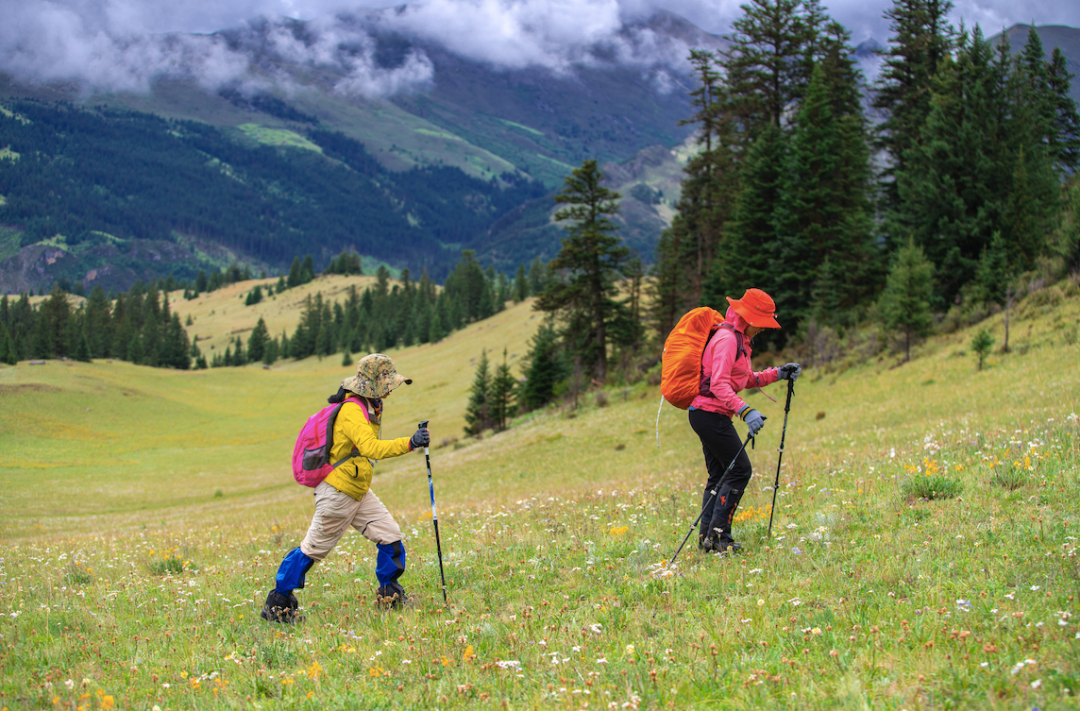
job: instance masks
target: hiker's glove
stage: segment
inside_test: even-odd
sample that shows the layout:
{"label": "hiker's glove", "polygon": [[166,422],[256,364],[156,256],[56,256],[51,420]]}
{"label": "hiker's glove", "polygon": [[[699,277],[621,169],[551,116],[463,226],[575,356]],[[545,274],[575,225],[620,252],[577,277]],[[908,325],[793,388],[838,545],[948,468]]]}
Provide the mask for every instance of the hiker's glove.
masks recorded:
{"label": "hiker's glove", "polygon": [[410,439],[410,449],[413,450],[423,447],[427,447],[430,443],[430,437],[429,430],[425,427],[423,428],[419,428]]}
{"label": "hiker's glove", "polygon": [[778,380],[789,380],[794,384],[801,373],[801,366],[797,363],[789,363],[778,368]]}
{"label": "hiker's glove", "polygon": [[747,424],[750,436],[755,437],[763,426],[766,418],[760,414],[757,410],[749,408],[749,406],[745,406],[740,413],[743,419]]}

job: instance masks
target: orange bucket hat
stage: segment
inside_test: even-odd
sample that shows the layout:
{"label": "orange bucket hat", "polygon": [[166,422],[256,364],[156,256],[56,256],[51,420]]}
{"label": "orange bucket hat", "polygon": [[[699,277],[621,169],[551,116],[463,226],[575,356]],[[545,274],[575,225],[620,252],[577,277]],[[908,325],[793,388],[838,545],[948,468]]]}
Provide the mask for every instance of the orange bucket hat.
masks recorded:
{"label": "orange bucket hat", "polygon": [[755,288],[751,288],[746,290],[742,298],[738,300],[726,297],[732,308],[752,326],[771,328],[781,328],[775,317],[775,304],[772,298],[764,291]]}

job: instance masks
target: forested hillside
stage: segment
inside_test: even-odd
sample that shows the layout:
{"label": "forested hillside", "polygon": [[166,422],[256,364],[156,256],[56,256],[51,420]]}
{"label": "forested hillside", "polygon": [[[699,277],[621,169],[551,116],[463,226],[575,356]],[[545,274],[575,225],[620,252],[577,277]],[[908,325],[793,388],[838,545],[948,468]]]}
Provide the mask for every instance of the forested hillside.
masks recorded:
{"label": "forested hillside", "polygon": [[[195,241],[220,245],[259,263],[281,268],[297,254],[313,253],[321,264],[347,247],[389,261],[428,270],[441,279],[459,256],[459,245],[483,230],[511,208],[544,192],[542,185],[514,175],[484,181],[447,166],[431,166],[393,173],[376,162],[360,143],[337,132],[318,128],[307,135],[308,150],[265,146],[199,122],[171,120],[133,111],[24,101],[11,103],[0,117],[0,142],[9,152],[0,171],[0,222],[21,227],[20,244],[25,246],[52,239],[57,250],[50,276],[82,281],[89,270],[104,270],[143,240],[180,244]],[[193,248],[170,262],[167,269],[179,279],[193,279],[207,264]],[[18,291],[34,285],[7,266],[0,277],[0,291]],[[62,267],[71,255],[79,255],[68,275]]]}

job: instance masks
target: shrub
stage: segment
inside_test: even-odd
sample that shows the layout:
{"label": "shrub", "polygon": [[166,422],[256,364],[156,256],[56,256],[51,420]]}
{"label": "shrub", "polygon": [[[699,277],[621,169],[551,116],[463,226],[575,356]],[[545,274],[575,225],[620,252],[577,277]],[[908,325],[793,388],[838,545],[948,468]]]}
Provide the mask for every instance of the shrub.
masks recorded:
{"label": "shrub", "polygon": [[945,499],[955,498],[962,492],[962,483],[941,475],[912,477],[904,483],[902,488],[905,498],[911,499],[915,498],[924,500]]}
{"label": "shrub", "polygon": [[971,344],[971,349],[976,353],[978,360],[978,370],[981,371],[986,357],[991,351],[994,341],[987,329],[983,328],[975,336]]}
{"label": "shrub", "polygon": [[1011,491],[1019,488],[1023,486],[1026,480],[1023,470],[1001,466],[996,468],[991,476],[991,480],[994,485]]}

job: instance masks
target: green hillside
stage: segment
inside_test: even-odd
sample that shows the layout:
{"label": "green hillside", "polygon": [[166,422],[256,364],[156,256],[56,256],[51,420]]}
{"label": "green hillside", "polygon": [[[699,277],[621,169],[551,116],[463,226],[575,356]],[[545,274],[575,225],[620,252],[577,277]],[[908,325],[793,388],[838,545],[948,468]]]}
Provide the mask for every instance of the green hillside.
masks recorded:
{"label": "green hillside", "polygon": [[[731,560],[702,555],[689,546],[672,569],[666,564],[700,507],[701,450],[682,413],[665,407],[654,439],[657,387],[641,383],[569,412],[555,409],[518,418],[509,431],[479,441],[460,439],[461,413],[478,350],[520,352],[537,321],[524,303],[434,345],[392,352],[400,371],[415,379],[388,398],[384,436],[407,435],[421,418],[432,420],[432,462],[450,604],[442,603],[423,458],[413,454],[379,463],[374,488],[401,524],[410,556],[404,579],[415,607],[390,615],[372,605],[372,548],[357,534],[346,535],[333,555],[311,571],[300,597],[307,621],[284,630],[259,620],[257,611],[282,555],[300,540],[311,516],[311,493],[292,483],[287,463],[295,432],[347,371],[336,363],[310,360],[265,370],[255,367],[183,373],[102,362],[0,367],[0,480],[6,493],[0,535],[7,543],[0,578],[4,584],[0,692],[10,707],[308,708],[334,707],[473,708],[491,705],[644,708],[755,708],[820,709],[837,707],[1070,708],[1076,684],[1076,497],[1080,492],[1080,371],[1062,365],[1077,361],[1080,291],[1074,281],[1027,297],[1013,315],[1013,348],[979,373],[968,350],[972,330],[930,340],[908,364],[850,358],[848,370],[808,370],[798,384],[788,426],[772,541],[767,538],[782,405],[749,395],[769,420],[750,455],[757,472],[735,521],[747,553]],[[1001,315],[984,324],[1000,339]]]}
{"label": "green hillside", "polygon": [[[19,157],[5,160],[0,175],[0,222],[21,227],[21,246],[53,247],[48,257],[49,277],[83,281],[96,269],[106,286],[129,286],[122,278],[131,272],[191,279],[212,261],[198,252],[203,243],[241,254],[258,264],[282,269],[298,254],[313,253],[321,264],[347,247],[397,265],[429,270],[439,279],[459,257],[459,248],[516,204],[544,193],[541,185],[510,175],[484,182],[455,168],[435,165],[396,173],[381,166],[360,143],[340,133],[317,128],[301,133],[247,123],[231,134],[199,122],[171,120],[132,111],[13,101],[0,118],[0,142]],[[13,260],[0,270],[0,291],[15,292],[35,287],[43,275],[21,268]],[[155,265],[144,253],[148,246],[165,246],[169,257]]]}

